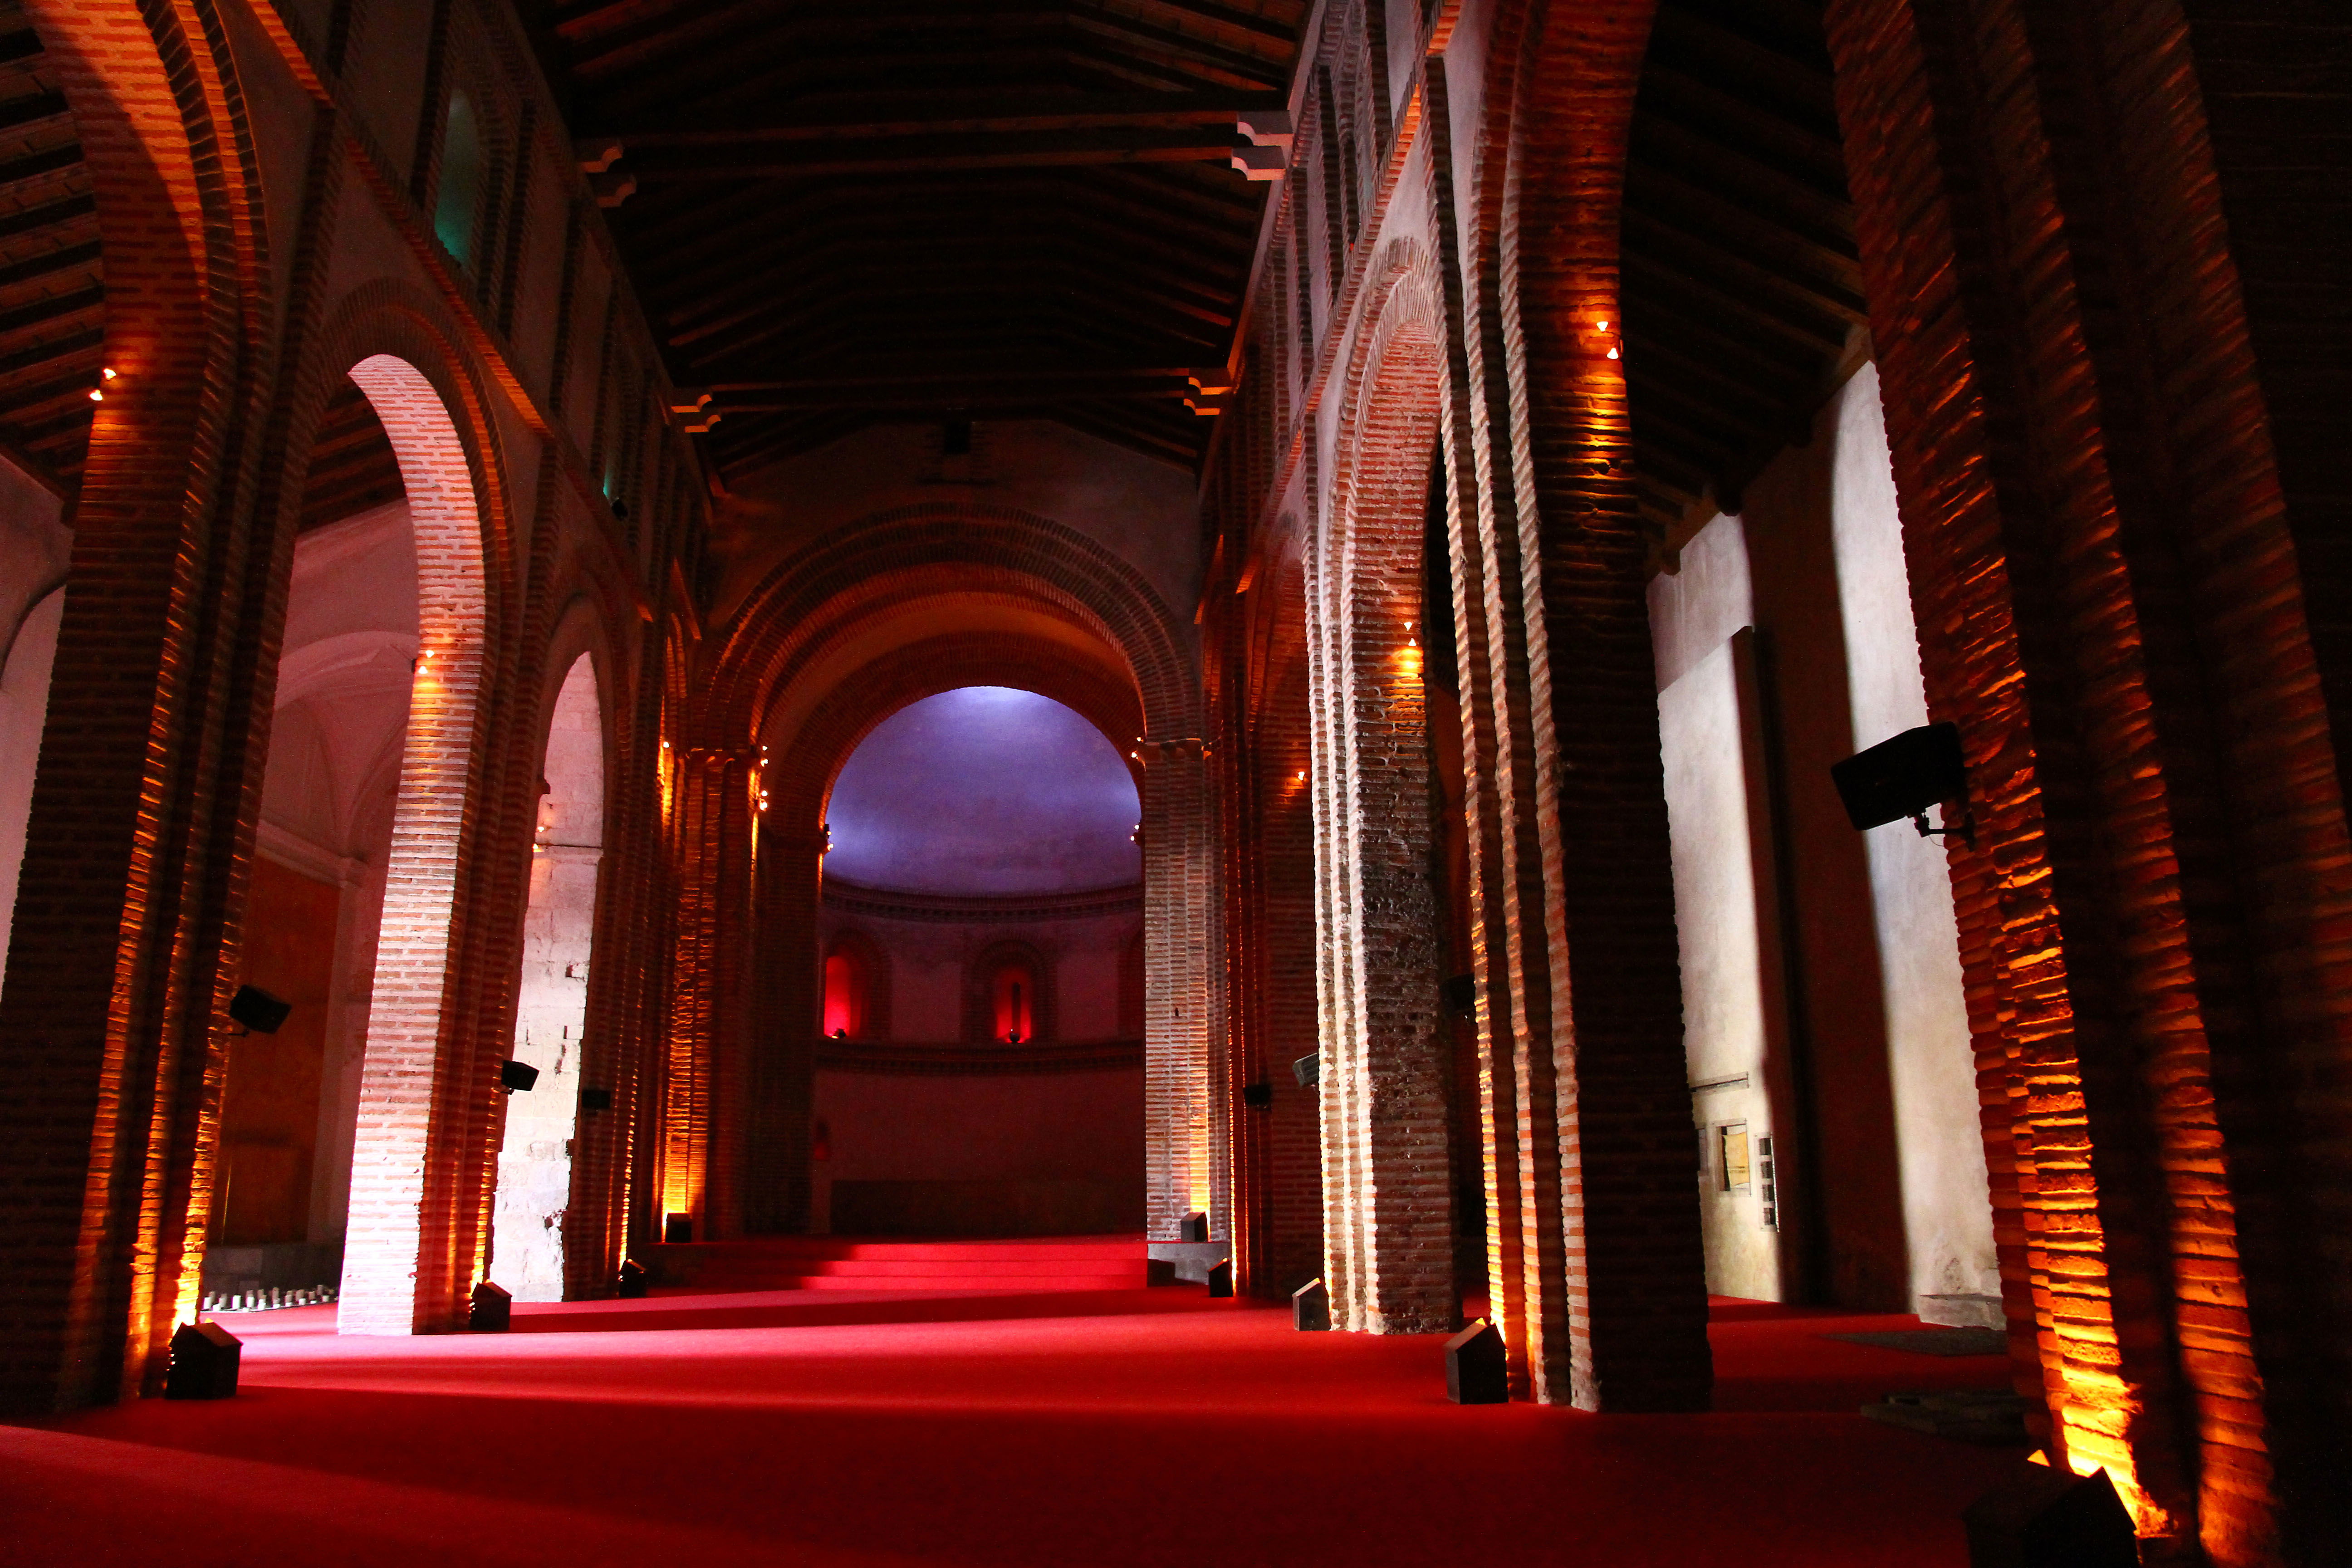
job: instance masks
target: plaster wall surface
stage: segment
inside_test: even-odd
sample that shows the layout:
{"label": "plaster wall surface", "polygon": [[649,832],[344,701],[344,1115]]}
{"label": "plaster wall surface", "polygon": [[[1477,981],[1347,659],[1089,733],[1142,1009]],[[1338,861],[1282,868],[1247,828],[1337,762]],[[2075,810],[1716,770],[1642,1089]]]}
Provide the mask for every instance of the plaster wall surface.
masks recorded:
{"label": "plaster wall surface", "polygon": [[[1649,595],[1675,863],[1688,1065],[1693,1084],[1748,1073],[1749,1083],[1696,1092],[1710,1289],[1739,1294],[1814,1293],[1846,1305],[1914,1309],[1935,1322],[1997,1322],[1998,1286],[1948,877],[1941,852],[1900,824],[1854,836],[1826,778],[1829,763],[1926,721],[1919,661],[1874,369],[1864,366],[1818,415],[1811,442],[1783,453],[1750,485],[1742,516],[1717,516],[1681,549],[1676,571],[1653,578]],[[1773,1132],[1784,1193],[1820,1225],[1818,1279],[1789,1275],[1798,1262],[1782,1247],[1775,1268],[1753,1208],[1760,1194],[1725,1192],[1722,1128],[1745,1121],[1754,1184],[1762,1181],[1754,1135]],[[1790,1044],[1774,1047],[1773,944],[1759,940],[1784,910],[1795,917],[1778,940],[1793,945],[1807,981],[1785,1025]],[[1768,724],[1776,733],[1786,889],[1759,885],[1755,867],[1772,864],[1770,792],[1757,737]],[[1731,639],[1754,626],[1760,666],[1742,682]],[[1811,1087],[1800,1123],[1790,1074]]]}
{"label": "plaster wall surface", "polygon": [[[1941,848],[1899,824],[1873,830],[1864,837],[1885,987],[1882,992],[1902,1166],[1902,1192],[1915,1310],[1929,1321],[2000,1324],[1999,1280],[1949,876]],[[1816,426],[1833,443],[1832,512],[1841,605],[1850,661],[1850,697],[1855,741],[1865,746],[1928,721],[1875,366],[1867,366],[1843,388]]]}
{"label": "plaster wall surface", "polygon": [[1734,1170],[1722,1156],[1727,1133],[1752,1152],[1759,1138],[1775,1131],[1767,1087],[1768,1032],[1751,836],[1764,826],[1751,821],[1734,645],[1727,639],[1690,667],[1658,697],[1665,788],[1671,826],[1687,1067],[1702,1148],[1700,1186],[1710,1292],[1770,1301],[1783,1299],[1777,1229],[1765,1226],[1760,1172],[1751,1152],[1744,1170]]}
{"label": "plaster wall surface", "polygon": [[542,771],[546,784],[531,868],[512,1058],[540,1069],[532,1089],[507,1096],[494,1214],[490,1278],[520,1300],[562,1300],[564,1289],[563,1220],[570,1199],[595,900],[603,848],[603,731],[593,668],[583,654],[565,680],[552,713]]}

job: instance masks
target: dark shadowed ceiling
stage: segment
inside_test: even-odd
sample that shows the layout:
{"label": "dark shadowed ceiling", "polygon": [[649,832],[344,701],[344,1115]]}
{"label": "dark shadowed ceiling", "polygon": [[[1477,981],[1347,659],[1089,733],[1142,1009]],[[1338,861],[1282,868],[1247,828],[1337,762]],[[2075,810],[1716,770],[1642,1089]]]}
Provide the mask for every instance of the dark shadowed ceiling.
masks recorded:
{"label": "dark shadowed ceiling", "polygon": [[877,419],[1047,416],[1159,457],[1195,463],[1213,422],[1185,406],[1189,370],[1225,363],[1266,191],[1233,166],[1237,113],[1281,106],[1292,70],[1306,0],[879,0],[819,5],[761,0],[524,0],[584,156],[593,164],[617,144],[604,184],[636,187],[608,214],[678,385],[713,389],[724,417],[707,439],[722,471],[737,474]]}
{"label": "dark shadowed ceiling", "polygon": [[1658,8],[1631,130],[1622,237],[1622,289],[1630,414],[1644,519],[1659,536],[1672,538],[1717,505],[1737,511],[1741,491],[1778,450],[1806,438],[1811,417],[1865,346],[1864,300],[1829,59],[1818,5],[1810,0],[1665,0]]}

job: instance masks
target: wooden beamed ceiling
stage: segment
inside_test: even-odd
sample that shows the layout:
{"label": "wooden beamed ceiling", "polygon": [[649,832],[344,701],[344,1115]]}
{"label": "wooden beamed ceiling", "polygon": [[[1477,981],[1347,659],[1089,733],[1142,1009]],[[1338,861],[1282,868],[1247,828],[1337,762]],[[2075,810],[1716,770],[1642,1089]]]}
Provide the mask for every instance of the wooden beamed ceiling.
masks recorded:
{"label": "wooden beamed ceiling", "polygon": [[720,419],[704,440],[722,473],[732,477],[877,421],[1045,416],[1186,467],[1197,465],[1214,421],[1186,407],[1187,371],[1226,364],[1266,191],[1233,166],[1238,117],[1281,108],[1294,69],[1307,0],[878,0],[841,7],[759,0],[525,0],[578,143],[608,180],[635,187],[608,216],[678,385],[712,391]]}
{"label": "wooden beamed ceiling", "polygon": [[59,494],[71,496],[85,459],[95,405],[90,394],[103,388],[105,290],[96,204],[74,121],[40,41],[18,5],[0,0],[0,452]]}
{"label": "wooden beamed ceiling", "polygon": [[1746,487],[1778,451],[1808,439],[1811,418],[1867,343],[1859,261],[1820,7],[1810,0],[1662,0],[1636,100],[1626,174],[1621,254],[1624,353],[1634,455],[1644,518],[1662,537],[1677,541],[1716,506],[1736,510]]}

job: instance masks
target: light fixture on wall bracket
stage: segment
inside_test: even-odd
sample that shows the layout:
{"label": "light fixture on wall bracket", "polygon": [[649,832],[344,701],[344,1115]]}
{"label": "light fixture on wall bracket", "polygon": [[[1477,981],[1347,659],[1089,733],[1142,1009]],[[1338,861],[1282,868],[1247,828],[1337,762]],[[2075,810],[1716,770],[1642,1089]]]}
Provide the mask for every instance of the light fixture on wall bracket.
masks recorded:
{"label": "light fixture on wall bracket", "polygon": [[[1950,722],[1937,722],[1906,731],[1831,766],[1831,776],[1853,827],[1863,831],[1908,817],[1921,837],[1957,836],[1974,847],[1973,824],[1968,800],[1966,766],[1958,727]],[[1947,826],[1930,826],[1926,814],[1931,807],[1944,805]],[[1960,802],[1959,826],[1951,826],[1950,802]]]}

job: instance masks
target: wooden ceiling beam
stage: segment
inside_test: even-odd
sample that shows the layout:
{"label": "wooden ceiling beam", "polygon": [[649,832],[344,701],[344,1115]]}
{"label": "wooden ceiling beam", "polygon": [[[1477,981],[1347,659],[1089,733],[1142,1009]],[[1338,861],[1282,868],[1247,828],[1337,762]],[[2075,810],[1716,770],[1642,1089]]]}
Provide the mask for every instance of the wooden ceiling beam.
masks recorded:
{"label": "wooden ceiling beam", "polygon": [[1843,143],[1838,138],[1796,123],[1714,83],[1654,58],[1644,68],[1636,110],[1636,128],[1650,118],[1666,120],[1721,143],[1743,147],[1751,157],[1771,159],[1773,165],[1827,196],[1843,199],[1846,193]]}
{"label": "wooden ceiling beam", "polygon": [[[786,287],[822,295],[836,278],[870,279],[887,274],[918,276],[943,271],[977,276],[1071,274],[1108,279],[1125,293],[1223,329],[1234,325],[1229,302],[1237,289],[1170,270],[1123,246],[1075,247],[1066,236],[1032,233],[1012,242],[984,243],[985,263],[974,263],[974,246],[960,238],[942,243],[895,243],[891,236],[858,235],[808,251],[745,262],[731,287],[666,289],[647,300],[667,329],[664,342],[680,347],[774,306],[778,295]],[[693,300],[692,309],[672,305],[673,298]]]}
{"label": "wooden ceiling beam", "polygon": [[908,112],[908,105],[828,106],[825,112],[782,117],[761,124],[735,127],[604,129],[594,133],[593,140],[620,142],[626,154],[646,147],[721,147],[835,140],[867,140],[916,135],[962,135],[1138,126],[1228,125],[1255,110],[1282,108],[1285,99],[1280,93],[1234,90],[1221,93],[1183,92],[1074,95],[1045,100],[1032,97],[990,104],[928,103],[925,112]]}
{"label": "wooden ceiling beam", "polygon": [[[826,175],[1144,163],[1201,163],[1229,168],[1234,148],[1244,141],[1227,125],[1169,130],[1135,127],[1103,127],[1065,131],[880,137],[868,140],[776,143],[740,148],[740,156],[719,158],[685,149],[656,148],[628,155],[620,167],[641,183],[791,180]],[[1247,183],[1236,170],[1233,176],[1237,184]]]}
{"label": "wooden ceiling beam", "polygon": [[1285,52],[1296,48],[1299,29],[1299,20],[1286,24],[1273,17],[1204,0],[1141,0],[1146,5],[1258,36],[1282,47]]}
{"label": "wooden ceiling beam", "polygon": [[[646,255],[638,275],[648,296],[657,296],[717,266],[731,272],[741,265],[750,247],[813,232],[889,233],[929,226],[939,230],[961,221],[973,228],[1011,225],[1028,228],[1055,222],[1095,232],[1109,231],[1187,256],[1224,256],[1235,275],[1248,265],[1245,235],[1192,217],[1185,211],[1090,195],[1084,203],[1071,200],[1070,173],[999,171],[984,180],[970,176],[891,183],[885,202],[873,188],[845,181],[815,183],[782,194],[783,199],[766,203],[702,202],[653,222],[622,225],[625,245]],[[732,221],[713,221],[718,215],[740,205],[746,215]]]}
{"label": "wooden ceiling beam", "polygon": [[1744,97],[1755,92],[1792,122],[1798,115],[1834,137],[1837,126],[1833,81],[1824,45],[1819,60],[1800,59],[1716,22],[1684,5],[1661,5],[1654,22],[1650,46],[1653,57],[1682,67],[1696,66],[1698,74]]}
{"label": "wooden ceiling beam", "polygon": [[1829,299],[1811,287],[1704,238],[1673,227],[1652,214],[1628,206],[1622,215],[1622,271],[1629,278],[1639,271],[1675,279],[1719,300],[1733,316],[1802,339],[1831,353],[1842,352],[1847,326],[1866,320],[1859,302]]}
{"label": "wooden ceiling beam", "polygon": [[1628,169],[1625,210],[1740,260],[1770,272],[1854,321],[1864,315],[1858,256],[1849,241],[1843,247],[1808,233],[1790,220],[1726,198],[1651,164],[1637,162]]}

